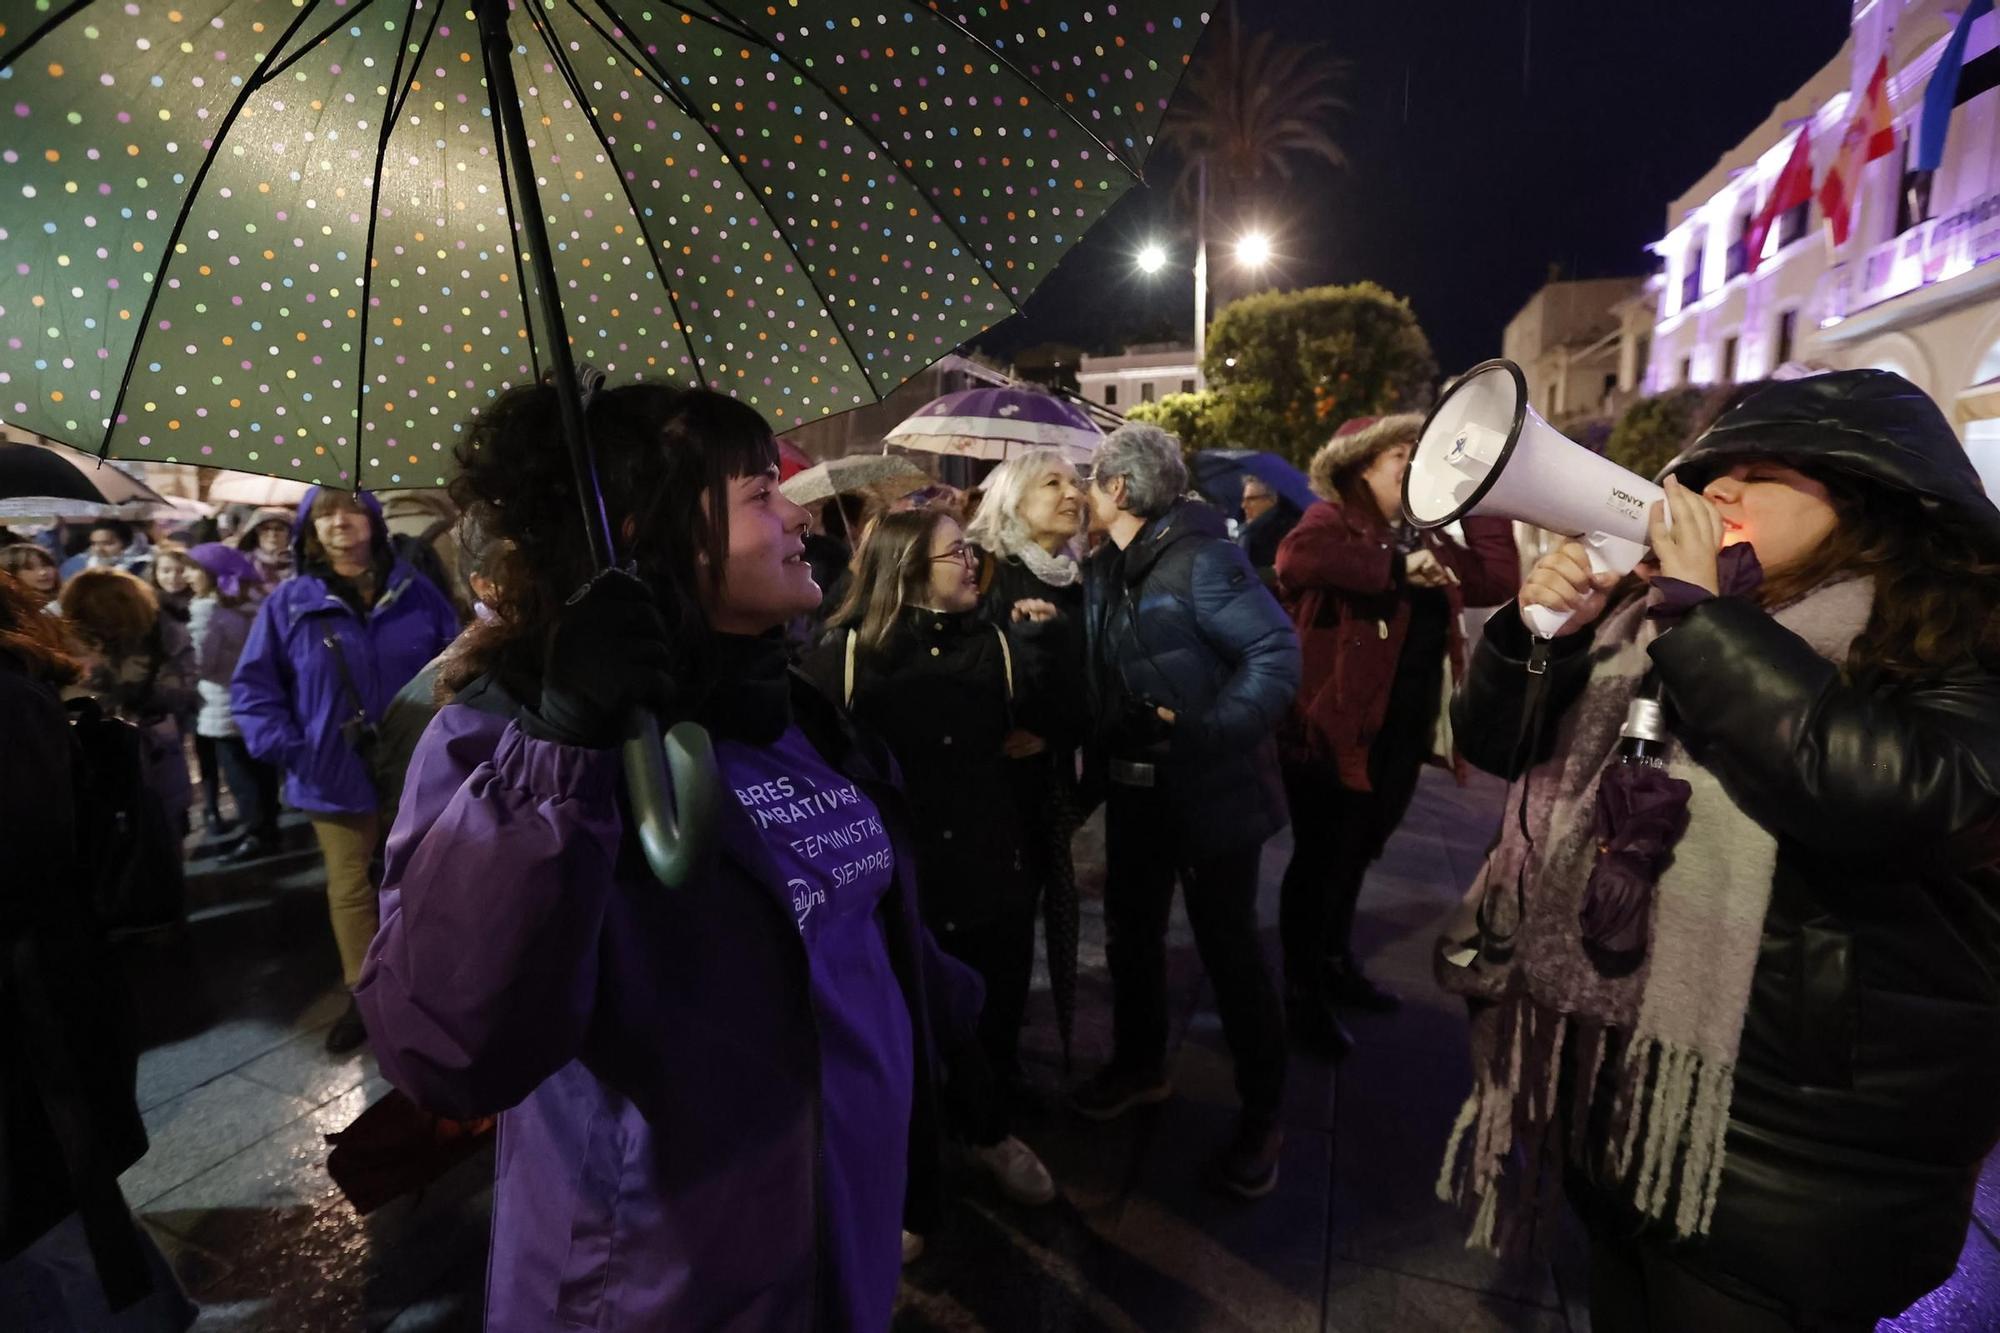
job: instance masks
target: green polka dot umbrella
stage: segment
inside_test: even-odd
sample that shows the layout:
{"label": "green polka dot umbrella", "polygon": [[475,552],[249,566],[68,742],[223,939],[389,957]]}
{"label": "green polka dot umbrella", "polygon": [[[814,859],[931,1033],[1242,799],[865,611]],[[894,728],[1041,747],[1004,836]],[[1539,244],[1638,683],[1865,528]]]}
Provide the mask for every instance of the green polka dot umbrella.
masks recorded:
{"label": "green polka dot umbrella", "polygon": [[[445,0],[0,0],[0,419],[106,456],[222,466],[343,487],[432,485],[444,480],[461,423],[505,387],[589,361],[615,382],[644,377],[709,384],[752,403],[779,429],[873,400],[1014,309],[1131,184],[1205,17],[1192,3],[911,0]],[[516,89],[489,77],[482,28]],[[525,161],[508,160],[507,120],[518,121]]]}

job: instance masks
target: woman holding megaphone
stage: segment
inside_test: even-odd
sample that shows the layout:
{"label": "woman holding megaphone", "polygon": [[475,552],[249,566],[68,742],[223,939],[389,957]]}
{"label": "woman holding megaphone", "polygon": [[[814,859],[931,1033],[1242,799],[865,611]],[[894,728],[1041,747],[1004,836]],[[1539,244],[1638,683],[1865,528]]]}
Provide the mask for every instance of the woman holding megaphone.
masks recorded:
{"label": "woman holding megaphone", "polygon": [[2000,518],[1937,406],[1894,374],[1856,370],[1771,385],[1745,397],[1676,461],[1652,521],[1651,587],[1616,588],[1574,543],[1544,557],[1525,580],[1518,603],[1568,614],[1552,645],[1538,651],[1512,608],[1491,621],[1452,709],[1459,744],[1470,761],[1512,780],[1502,832],[1469,896],[1479,927],[1440,941],[1440,978],[1473,1000],[1474,1089],[1461,1114],[1439,1187],[1473,1210],[1476,1242],[1544,1240],[1564,1187],[1591,1235],[1591,1313],[1597,1330],[1863,1329],[1903,1309],[1954,1272],[1980,1166],[2000,1135]]}
{"label": "woman holding megaphone", "polygon": [[[384,1075],[419,1103],[451,1117],[501,1114],[486,1329],[887,1329],[899,1276],[906,1207],[923,1204],[936,1162],[933,1055],[971,1038],[979,980],[939,951],[917,916],[910,820],[886,749],[852,731],[840,706],[789,671],[781,627],[821,601],[803,552],[807,514],[779,493],[777,444],[754,408],[708,390],[634,383],[589,394],[584,407],[621,568],[595,574],[550,385],[514,388],[470,424],[453,493],[486,534],[507,542],[493,618],[467,631],[441,669],[452,695],[414,753],[387,857],[381,925],[356,992]],[[640,706],[707,727],[729,795],[718,803],[714,860],[672,889],[651,875],[618,777],[627,717]]]}

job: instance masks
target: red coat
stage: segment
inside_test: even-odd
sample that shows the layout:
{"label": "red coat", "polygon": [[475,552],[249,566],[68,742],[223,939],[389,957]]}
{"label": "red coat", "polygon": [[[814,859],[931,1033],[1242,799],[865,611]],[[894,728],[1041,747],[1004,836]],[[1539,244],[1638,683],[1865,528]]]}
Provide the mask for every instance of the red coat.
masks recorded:
{"label": "red coat", "polygon": [[[1382,726],[1412,610],[1390,530],[1375,517],[1324,500],[1313,505],[1279,546],[1276,568],[1280,594],[1298,630],[1303,658],[1302,684],[1281,739],[1293,757],[1335,760],[1342,784],[1352,790],[1369,790],[1368,764],[1371,745]],[[1460,581],[1444,588],[1450,606],[1449,649],[1454,680],[1465,664],[1459,613],[1467,606],[1500,605],[1517,595],[1521,567],[1508,520],[1471,517],[1463,521],[1467,544],[1461,545],[1437,529],[1424,533],[1423,542]]]}

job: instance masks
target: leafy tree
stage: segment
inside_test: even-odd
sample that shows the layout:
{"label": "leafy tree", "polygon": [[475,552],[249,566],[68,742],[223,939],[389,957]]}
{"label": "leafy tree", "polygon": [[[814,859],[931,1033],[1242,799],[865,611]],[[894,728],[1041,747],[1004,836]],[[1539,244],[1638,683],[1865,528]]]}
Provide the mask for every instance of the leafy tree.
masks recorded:
{"label": "leafy tree", "polygon": [[1221,396],[1211,391],[1169,394],[1156,401],[1136,403],[1125,414],[1127,420],[1151,422],[1177,436],[1188,453],[1206,449],[1232,447],[1226,424],[1227,407]]}
{"label": "leafy tree", "polygon": [[1257,294],[1232,303],[1219,313],[1209,332],[1204,370],[1212,394],[1220,400],[1206,418],[1230,446],[1270,451],[1303,466],[1334,429],[1349,418],[1416,409],[1427,401],[1438,370],[1432,350],[1407,302],[1375,284],[1363,283]]}
{"label": "leafy tree", "polygon": [[1637,400],[1629,406],[1612,429],[1604,451],[1611,460],[1649,480],[1685,448],[1708,413],[1710,392],[1697,387],[1684,386]]}

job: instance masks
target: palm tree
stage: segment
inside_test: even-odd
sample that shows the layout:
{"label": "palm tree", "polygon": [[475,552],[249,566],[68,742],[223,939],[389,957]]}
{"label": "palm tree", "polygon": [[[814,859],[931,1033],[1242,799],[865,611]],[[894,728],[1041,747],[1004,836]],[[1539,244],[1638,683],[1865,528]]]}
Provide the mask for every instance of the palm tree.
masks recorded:
{"label": "palm tree", "polygon": [[1184,159],[1178,189],[1190,192],[1199,166],[1206,162],[1212,192],[1241,194],[1271,178],[1289,182],[1296,159],[1316,158],[1335,168],[1346,165],[1346,155],[1326,129],[1332,114],[1348,108],[1335,89],[1348,66],[1327,54],[1322,43],[1288,43],[1272,32],[1244,33],[1234,3],[1230,3],[1210,31],[1180,93],[1164,120],[1161,135]]}

